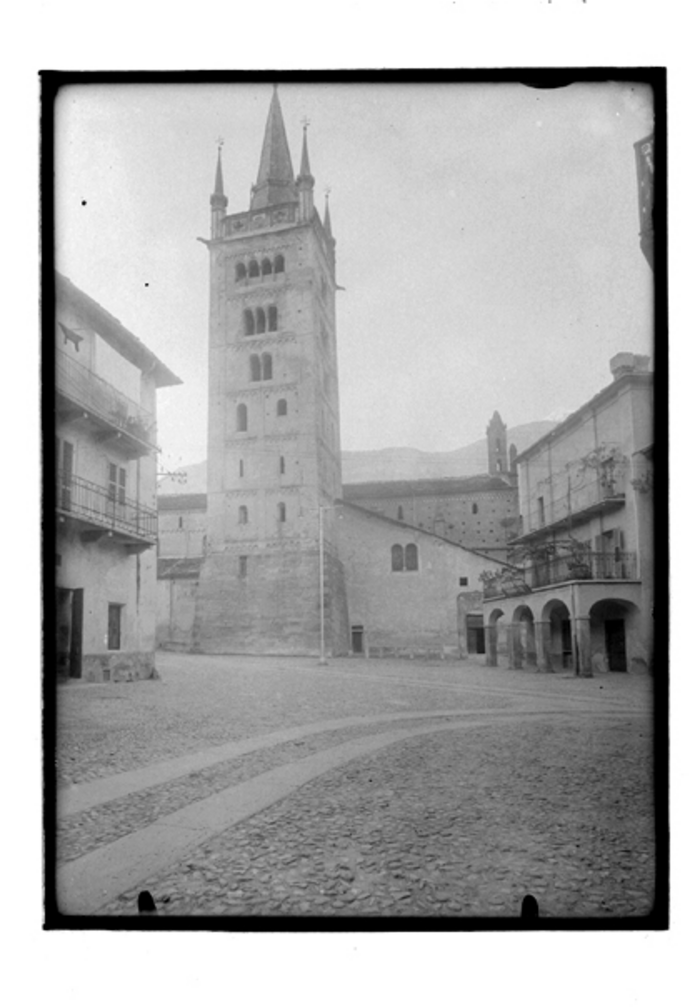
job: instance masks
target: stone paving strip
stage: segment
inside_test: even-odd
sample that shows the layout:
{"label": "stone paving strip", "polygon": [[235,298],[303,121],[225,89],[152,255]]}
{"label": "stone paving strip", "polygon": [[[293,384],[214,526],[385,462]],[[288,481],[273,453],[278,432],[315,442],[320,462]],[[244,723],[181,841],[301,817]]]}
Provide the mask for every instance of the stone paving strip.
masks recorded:
{"label": "stone paving strip", "polygon": [[374,739],[375,749],[323,773],[280,801],[182,854],[177,863],[154,870],[100,908],[105,915],[133,915],[140,886],[153,892],[160,915],[301,916],[517,916],[524,893],[536,895],[542,917],[606,918],[644,915],[651,907],[654,890],[653,774],[650,726],[633,717],[600,722],[576,716],[544,725],[532,722],[471,725],[472,730],[414,731],[379,750],[382,738]]}
{"label": "stone paving strip", "polygon": [[[175,861],[187,851],[195,848],[211,836],[256,813],[316,776],[357,757],[415,735],[495,724],[492,712],[488,720],[476,714],[449,724],[437,725],[434,718],[424,717],[422,726],[390,732],[367,734],[361,736],[260,773],[260,764],[244,766],[242,772],[256,774],[244,782],[231,786],[231,766],[210,778],[205,785],[214,789],[212,796],[201,799],[202,780],[188,775],[185,784],[167,795],[158,794],[158,786],[147,796],[153,821],[143,829],[144,809],[138,806],[126,824],[118,824],[125,808],[115,808],[116,828],[139,829],[58,867],[59,902],[63,911],[73,915],[96,912],[100,904],[163,865]],[[497,720],[523,719],[524,711],[499,712]],[[533,711],[529,716],[550,719],[555,712]],[[167,814],[169,800],[180,808]],[[581,717],[562,711],[557,711],[566,718]],[[288,750],[277,755],[286,761],[290,754]],[[329,739],[321,735],[317,740],[327,745]],[[602,716],[620,716],[611,712]]]}

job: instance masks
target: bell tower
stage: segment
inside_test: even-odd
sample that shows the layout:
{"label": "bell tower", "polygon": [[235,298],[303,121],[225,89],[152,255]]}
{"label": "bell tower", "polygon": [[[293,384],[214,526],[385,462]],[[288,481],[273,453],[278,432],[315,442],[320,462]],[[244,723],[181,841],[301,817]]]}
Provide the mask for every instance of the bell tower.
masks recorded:
{"label": "bell tower", "polygon": [[346,654],[350,645],[344,575],[336,544],[338,512],[333,505],[341,496],[339,409],[335,319],[335,240],[315,207],[305,125],[299,175],[295,180],[279,98],[275,86],[268,114],[258,172],[247,211],[227,215],[220,152],[211,202],[210,271],[207,549],[201,574],[195,625],[196,646],[207,653],[314,654],[319,651],[322,610],[327,653]]}
{"label": "bell tower", "polygon": [[498,411],[495,411],[487,427],[488,474],[493,475],[502,475],[506,476],[509,470],[509,459],[507,447],[507,427],[503,422]]}

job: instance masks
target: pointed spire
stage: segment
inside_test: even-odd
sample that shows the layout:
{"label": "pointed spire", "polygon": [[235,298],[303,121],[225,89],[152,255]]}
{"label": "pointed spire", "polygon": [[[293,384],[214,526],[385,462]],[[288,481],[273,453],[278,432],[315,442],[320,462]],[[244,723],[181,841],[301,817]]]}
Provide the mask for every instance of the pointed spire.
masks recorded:
{"label": "pointed spire", "polygon": [[332,233],[331,220],[329,206],[329,199],[330,189],[327,189],[325,193],[325,208],[323,225],[328,237],[332,237]]}
{"label": "pointed spire", "polygon": [[224,196],[223,175],[222,171],[221,150],[221,146],[219,146],[218,153],[216,173],[214,194],[218,196]]}
{"label": "pointed spire", "polygon": [[303,138],[301,162],[299,180],[309,178],[314,181],[310,168],[307,141],[307,135],[308,121],[304,121],[303,130]]}
{"label": "pointed spire", "polygon": [[276,204],[297,200],[292,163],[276,85],[274,85],[265,131],[257,182],[252,191],[251,209],[255,210]]}

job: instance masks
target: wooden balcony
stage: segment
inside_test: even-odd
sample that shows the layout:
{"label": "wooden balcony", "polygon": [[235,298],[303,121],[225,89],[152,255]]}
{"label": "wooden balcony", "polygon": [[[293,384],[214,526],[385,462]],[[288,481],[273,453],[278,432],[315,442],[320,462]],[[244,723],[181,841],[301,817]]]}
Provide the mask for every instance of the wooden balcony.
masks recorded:
{"label": "wooden balcony", "polygon": [[157,449],[154,441],[155,421],[154,416],[123,394],[93,371],[58,349],[56,356],[56,410],[58,418],[66,421],[83,420],[90,425],[96,438],[118,449],[125,457],[134,458],[149,454]]}
{"label": "wooden balcony", "polygon": [[59,523],[72,522],[78,529],[83,542],[95,542],[106,536],[123,545],[130,551],[137,552],[153,546],[157,539],[157,512],[123,495],[117,487],[107,488],[76,476],[58,478],[56,508]]}
{"label": "wooden balcony", "polygon": [[586,581],[636,581],[638,577],[636,553],[614,550],[609,552],[589,552],[581,559],[570,556],[555,556],[545,561],[525,567],[521,570],[510,570],[484,584],[484,598],[510,597],[528,594],[535,590],[559,584]]}

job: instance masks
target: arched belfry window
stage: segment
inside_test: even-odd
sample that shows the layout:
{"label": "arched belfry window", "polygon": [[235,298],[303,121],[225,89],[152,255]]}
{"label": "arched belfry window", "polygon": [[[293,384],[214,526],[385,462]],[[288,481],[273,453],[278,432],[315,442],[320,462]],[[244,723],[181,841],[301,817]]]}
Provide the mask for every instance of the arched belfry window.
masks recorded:
{"label": "arched belfry window", "polygon": [[393,572],[399,572],[404,570],[404,554],[403,547],[397,544],[392,546],[391,551],[391,568]]}
{"label": "arched belfry window", "polygon": [[284,502],[280,502],[277,507],[278,513],[278,522],[282,523],[286,522],[286,506]]}
{"label": "arched belfry window", "polygon": [[248,508],[244,505],[240,505],[238,511],[238,523],[242,525],[248,523]]}
{"label": "arched belfry window", "polygon": [[276,305],[270,305],[267,312],[268,318],[268,331],[277,331],[278,327],[278,311]]}
{"label": "arched belfry window", "polygon": [[238,404],[236,413],[237,421],[237,431],[244,432],[248,430],[248,421],[247,406],[244,404]]}
{"label": "arched belfry window", "polygon": [[261,271],[263,276],[270,275],[272,272],[272,264],[268,258],[263,258],[261,266]]}
{"label": "arched belfry window", "polygon": [[260,269],[257,260],[253,260],[249,263],[248,270],[248,275],[252,278],[260,276]]}
{"label": "arched belfry window", "polygon": [[403,508],[400,504],[398,507],[397,518],[400,522],[404,520],[404,512]]}
{"label": "arched belfry window", "polygon": [[261,362],[259,357],[256,353],[249,358],[250,368],[250,381],[256,382],[261,380]]}
{"label": "arched belfry window", "polygon": [[418,554],[417,545],[410,543],[405,548],[405,567],[407,571],[418,571]]}
{"label": "arched belfry window", "polygon": [[265,333],[266,329],[266,321],[265,312],[263,308],[260,307],[256,309],[255,318],[256,316],[256,333]]}
{"label": "arched belfry window", "polygon": [[284,272],[285,268],[285,263],[284,256],[280,254],[275,256],[274,263],[274,272],[279,273]]}
{"label": "arched belfry window", "polygon": [[262,380],[271,380],[273,375],[272,364],[272,356],[268,353],[264,353],[262,356]]}
{"label": "arched belfry window", "polygon": [[277,416],[287,416],[287,403],[286,399],[281,399],[277,401]]}
{"label": "arched belfry window", "polygon": [[478,504],[473,502],[472,506],[471,511],[472,509],[472,514],[477,514],[478,512]]}
{"label": "arched belfry window", "polygon": [[240,262],[236,264],[235,274],[237,282],[245,279],[247,275],[246,267],[244,263]]}
{"label": "arched belfry window", "polygon": [[250,309],[245,309],[243,315],[244,329],[245,335],[251,335],[255,334],[255,317],[253,311]]}

